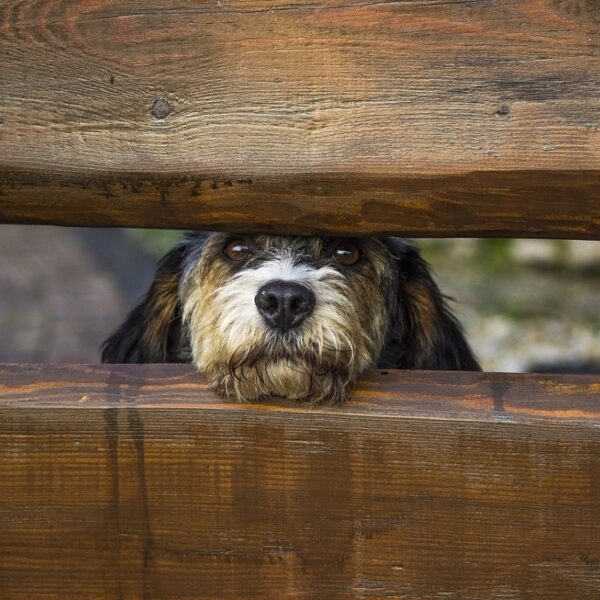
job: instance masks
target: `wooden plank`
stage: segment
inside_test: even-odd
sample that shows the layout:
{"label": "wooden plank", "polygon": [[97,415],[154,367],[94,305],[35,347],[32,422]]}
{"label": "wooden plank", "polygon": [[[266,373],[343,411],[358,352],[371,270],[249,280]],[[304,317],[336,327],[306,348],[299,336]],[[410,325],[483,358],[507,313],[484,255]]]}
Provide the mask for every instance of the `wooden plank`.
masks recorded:
{"label": "wooden plank", "polygon": [[594,0],[381,1],[347,0],[203,0],[4,0],[0,14],[0,221],[75,225],[202,228],[299,233],[505,236],[599,238],[600,230],[600,5]]}
{"label": "wooden plank", "polygon": [[342,407],[308,410],[295,406],[225,404],[211,395],[188,365],[52,366],[0,366],[0,597],[8,600],[55,599],[193,599],[400,598],[413,600],[596,599],[600,596],[600,386],[597,378],[585,376],[533,376],[468,373],[372,372],[361,384],[353,400]]}

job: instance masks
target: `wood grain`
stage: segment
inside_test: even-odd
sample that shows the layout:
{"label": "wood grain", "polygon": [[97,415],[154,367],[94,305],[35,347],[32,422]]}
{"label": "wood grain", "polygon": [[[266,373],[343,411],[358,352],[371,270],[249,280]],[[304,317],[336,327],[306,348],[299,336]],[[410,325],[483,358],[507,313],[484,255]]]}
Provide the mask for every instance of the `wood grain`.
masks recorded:
{"label": "wood grain", "polygon": [[187,365],[77,366],[0,366],[0,597],[7,600],[56,599],[259,599],[400,598],[411,600],[597,599],[600,594],[600,388],[596,378],[584,376],[532,376],[470,373],[372,372],[361,384],[353,400],[342,407],[307,410],[295,405],[237,405],[218,401]]}
{"label": "wood grain", "polygon": [[119,225],[367,235],[395,233],[424,236],[504,236],[600,238],[600,6],[596,0],[415,0],[393,1],[349,0],[182,0],[5,0],[0,8],[0,221],[92,225]]}

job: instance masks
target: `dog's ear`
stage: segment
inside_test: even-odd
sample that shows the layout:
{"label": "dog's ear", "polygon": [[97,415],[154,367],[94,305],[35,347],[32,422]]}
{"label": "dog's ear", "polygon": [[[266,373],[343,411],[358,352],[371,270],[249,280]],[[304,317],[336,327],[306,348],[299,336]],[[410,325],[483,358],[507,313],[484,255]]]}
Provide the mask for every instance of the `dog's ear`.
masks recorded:
{"label": "dog's ear", "polygon": [[395,306],[392,312],[391,324],[380,362],[390,368],[457,370],[481,370],[465,338],[460,325],[448,307],[445,299],[432,277],[429,267],[416,248],[406,241],[395,238],[387,238],[385,243],[396,261],[397,281],[390,300]]}
{"label": "dog's ear", "polygon": [[101,347],[101,360],[105,363],[142,363],[179,362],[182,342],[181,308],[179,300],[179,286],[184,260],[189,247],[189,241],[185,241],[176,246],[163,257],[157,267],[154,279],[148,291],[141,301],[129,314],[125,321],[112,336],[105,340]]}

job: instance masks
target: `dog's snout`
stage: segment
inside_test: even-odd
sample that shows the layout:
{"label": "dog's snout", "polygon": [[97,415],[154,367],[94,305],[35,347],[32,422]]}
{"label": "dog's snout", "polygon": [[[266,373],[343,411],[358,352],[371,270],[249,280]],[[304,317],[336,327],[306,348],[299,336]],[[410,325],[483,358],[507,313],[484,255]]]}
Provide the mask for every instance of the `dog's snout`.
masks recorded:
{"label": "dog's snout", "polygon": [[314,294],[307,286],[288,281],[276,280],[262,286],[255,297],[255,303],[261,315],[270,326],[284,333],[289,330],[300,325],[305,318],[310,315],[314,307],[316,299]]}

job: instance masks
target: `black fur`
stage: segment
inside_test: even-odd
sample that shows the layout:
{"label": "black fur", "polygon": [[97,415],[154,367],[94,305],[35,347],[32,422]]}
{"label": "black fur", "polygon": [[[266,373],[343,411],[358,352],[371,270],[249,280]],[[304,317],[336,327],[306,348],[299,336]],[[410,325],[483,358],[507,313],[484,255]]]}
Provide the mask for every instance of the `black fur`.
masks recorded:
{"label": "black fur", "polygon": [[[389,238],[383,241],[396,260],[398,278],[391,291],[392,296],[388,302],[397,304],[392,314],[392,322],[386,337],[386,341],[378,362],[378,368],[479,371],[480,367],[464,336],[461,326],[448,307],[446,301],[432,277],[430,268],[414,246],[403,240],[396,238]],[[419,319],[419,314],[406,291],[408,287],[418,284],[425,293],[433,309],[432,319],[425,323]],[[423,344],[426,327],[432,344]]]}
{"label": "black fur", "polygon": [[185,342],[181,319],[181,308],[178,298],[178,283],[189,247],[186,241],[175,247],[160,260],[157,267],[154,280],[145,296],[129,314],[125,321],[112,336],[105,340],[101,347],[101,360],[105,363],[145,363],[190,362],[189,351]]}

